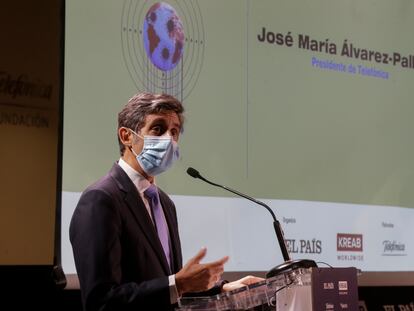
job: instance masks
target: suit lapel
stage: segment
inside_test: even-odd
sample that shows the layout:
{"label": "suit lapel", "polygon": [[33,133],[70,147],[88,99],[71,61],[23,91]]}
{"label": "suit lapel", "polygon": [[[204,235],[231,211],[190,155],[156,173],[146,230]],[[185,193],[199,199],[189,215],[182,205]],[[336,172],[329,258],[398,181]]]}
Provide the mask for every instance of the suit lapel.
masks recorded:
{"label": "suit lapel", "polygon": [[166,260],[162,246],[155,228],[143,202],[135,186],[127,175],[118,164],[114,164],[110,172],[111,176],[116,180],[120,190],[125,193],[124,199],[131,212],[134,216],[144,235],[147,239],[154,250],[166,274],[169,275],[170,273],[167,260]]}

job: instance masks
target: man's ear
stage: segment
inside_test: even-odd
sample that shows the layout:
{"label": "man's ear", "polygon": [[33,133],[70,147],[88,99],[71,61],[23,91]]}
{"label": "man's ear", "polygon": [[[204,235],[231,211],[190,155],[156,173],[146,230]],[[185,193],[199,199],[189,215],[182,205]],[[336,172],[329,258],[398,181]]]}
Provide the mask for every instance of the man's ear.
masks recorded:
{"label": "man's ear", "polygon": [[122,127],[118,129],[118,135],[123,145],[128,146],[132,146],[133,138],[132,132],[128,129],[124,127]]}

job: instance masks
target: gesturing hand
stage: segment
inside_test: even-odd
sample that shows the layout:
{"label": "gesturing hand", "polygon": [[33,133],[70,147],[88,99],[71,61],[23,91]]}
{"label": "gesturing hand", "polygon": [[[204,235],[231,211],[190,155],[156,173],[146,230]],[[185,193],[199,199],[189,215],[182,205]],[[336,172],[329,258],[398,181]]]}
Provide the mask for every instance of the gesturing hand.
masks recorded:
{"label": "gesturing hand", "polygon": [[202,248],[196,255],[187,262],[184,266],[175,276],[176,285],[179,296],[187,292],[196,292],[208,290],[219,280],[224,270],[224,264],[229,260],[228,255],[216,261],[203,264],[199,262],[205,257],[207,250],[206,248]]}

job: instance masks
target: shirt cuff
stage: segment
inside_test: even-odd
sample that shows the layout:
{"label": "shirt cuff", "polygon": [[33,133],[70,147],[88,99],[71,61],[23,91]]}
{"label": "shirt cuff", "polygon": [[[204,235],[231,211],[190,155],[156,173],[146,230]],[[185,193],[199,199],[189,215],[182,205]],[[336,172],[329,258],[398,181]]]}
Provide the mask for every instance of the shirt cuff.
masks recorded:
{"label": "shirt cuff", "polygon": [[177,303],[179,296],[178,298],[178,293],[175,281],[175,275],[170,275],[169,278],[169,284],[170,300],[171,304],[173,304]]}

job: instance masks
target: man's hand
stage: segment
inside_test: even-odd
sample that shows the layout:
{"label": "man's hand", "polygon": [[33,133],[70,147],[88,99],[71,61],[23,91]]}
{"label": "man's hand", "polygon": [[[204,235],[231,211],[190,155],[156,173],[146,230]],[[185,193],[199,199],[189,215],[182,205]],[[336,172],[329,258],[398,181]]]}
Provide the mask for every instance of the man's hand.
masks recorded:
{"label": "man's hand", "polygon": [[179,296],[187,292],[198,292],[207,290],[214,286],[215,284],[220,278],[224,270],[224,265],[229,259],[227,256],[213,262],[202,264],[199,262],[205,257],[207,250],[206,248],[202,248],[195,256],[188,261],[185,265],[175,276],[175,280],[177,289]]}
{"label": "man's hand", "polygon": [[255,284],[253,283],[259,282],[264,280],[263,278],[252,276],[247,276],[238,280],[224,284],[223,287],[223,291],[228,292],[226,291],[231,291],[245,286],[248,285]]}

